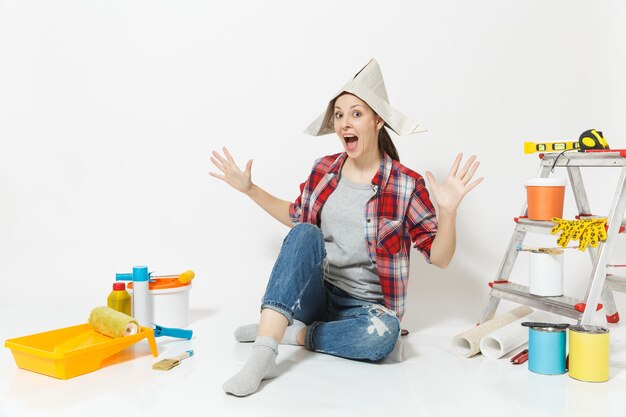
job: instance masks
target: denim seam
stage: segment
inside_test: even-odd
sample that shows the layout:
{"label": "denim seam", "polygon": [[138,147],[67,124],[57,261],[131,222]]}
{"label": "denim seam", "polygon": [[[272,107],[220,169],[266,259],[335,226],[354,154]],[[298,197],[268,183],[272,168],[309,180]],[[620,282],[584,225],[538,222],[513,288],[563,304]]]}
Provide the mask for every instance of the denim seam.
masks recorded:
{"label": "denim seam", "polygon": [[309,325],[307,332],[305,336],[305,347],[311,351],[315,351],[315,347],[313,341],[314,333],[315,329],[323,322],[317,321],[315,321]]}

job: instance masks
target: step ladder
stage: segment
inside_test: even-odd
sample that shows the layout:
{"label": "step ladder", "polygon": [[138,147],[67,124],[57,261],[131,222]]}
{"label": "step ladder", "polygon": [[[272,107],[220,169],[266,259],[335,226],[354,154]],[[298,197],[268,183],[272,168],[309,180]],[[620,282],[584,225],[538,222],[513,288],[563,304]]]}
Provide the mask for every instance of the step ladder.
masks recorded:
{"label": "step ladder", "polygon": [[517,258],[519,246],[523,244],[526,234],[531,233],[549,234],[555,223],[548,221],[535,221],[527,219],[527,203],[525,203],[520,217],[515,219],[516,225],[507,250],[498,271],[496,280],[488,284],[491,288],[488,302],[483,311],[480,323],[492,319],[502,298],[507,300],[575,319],[580,324],[590,324],[594,310],[585,306],[595,306],[599,309],[604,306],[608,322],[615,323],[619,321],[619,315],[614,302],[613,291],[626,292],[626,277],[609,274],[606,271],[619,233],[623,233],[626,226],[624,215],[626,207],[626,150],[589,150],[585,152],[566,152],[562,154],[540,154],[540,168],[539,177],[544,178],[549,176],[554,167],[562,167],[566,168],[578,211],[580,217],[605,217],[592,215],[582,179],[581,167],[609,167],[622,168],[607,220],[608,227],[606,240],[600,242],[596,248],[588,247],[593,267],[584,300],[565,296],[555,297],[543,297],[530,294],[528,287],[509,282],[509,278]]}

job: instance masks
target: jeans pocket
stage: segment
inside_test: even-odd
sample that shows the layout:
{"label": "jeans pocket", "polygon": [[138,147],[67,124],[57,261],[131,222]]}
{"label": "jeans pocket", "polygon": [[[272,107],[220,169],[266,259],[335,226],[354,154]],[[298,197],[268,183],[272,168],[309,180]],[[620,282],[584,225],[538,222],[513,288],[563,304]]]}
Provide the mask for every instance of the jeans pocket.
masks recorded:
{"label": "jeans pocket", "polygon": [[383,217],[379,219],[378,226],[377,246],[384,249],[389,254],[395,254],[401,249],[403,234],[402,228],[403,220],[391,219]]}

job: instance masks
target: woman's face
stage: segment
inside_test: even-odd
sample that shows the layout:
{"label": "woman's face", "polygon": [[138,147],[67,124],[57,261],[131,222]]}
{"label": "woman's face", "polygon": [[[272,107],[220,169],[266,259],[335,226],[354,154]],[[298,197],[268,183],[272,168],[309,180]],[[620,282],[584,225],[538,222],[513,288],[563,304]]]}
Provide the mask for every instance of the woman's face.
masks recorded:
{"label": "woman's face", "polygon": [[344,93],[335,100],[334,115],[334,129],[340,138],[349,157],[353,158],[357,158],[362,155],[370,155],[371,153],[378,152],[378,134],[380,129],[384,125],[384,121],[363,101],[352,94]]}

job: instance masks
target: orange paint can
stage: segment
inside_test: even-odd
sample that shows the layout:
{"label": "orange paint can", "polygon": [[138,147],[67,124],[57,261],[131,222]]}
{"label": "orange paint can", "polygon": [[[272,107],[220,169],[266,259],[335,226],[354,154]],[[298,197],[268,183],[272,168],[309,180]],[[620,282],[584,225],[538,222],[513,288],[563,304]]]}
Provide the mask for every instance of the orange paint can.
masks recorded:
{"label": "orange paint can", "polygon": [[527,191],[528,211],[528,218],[531,220],[550,220],[554,217],[562,218],[563,214],[564,198],[566,180],[559,178],[535,178],[526,181],[525,186]]}

